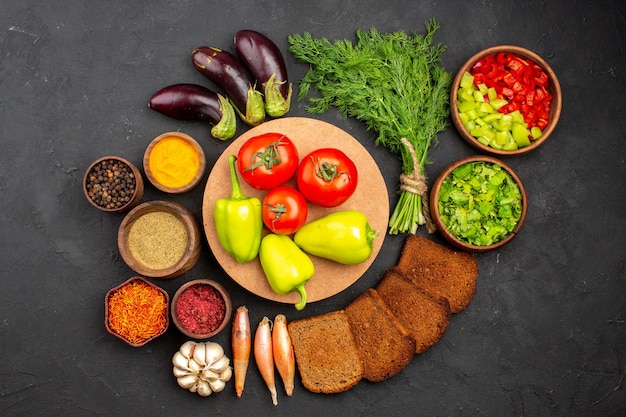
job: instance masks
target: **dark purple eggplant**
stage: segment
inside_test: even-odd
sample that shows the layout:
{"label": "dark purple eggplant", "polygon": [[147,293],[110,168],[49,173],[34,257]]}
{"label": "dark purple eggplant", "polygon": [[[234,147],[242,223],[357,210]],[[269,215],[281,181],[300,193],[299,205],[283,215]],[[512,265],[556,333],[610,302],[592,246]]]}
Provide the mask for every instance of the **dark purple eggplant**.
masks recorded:
{"label": "dark purple eggplant", "polygon": [[248,125],[255,126],[263,122],[265,118],[265,108],[262,94],[254,88],[247,75],[245,67],[237,57],[230,53],[214,47],[203,46],[196,49],[192,52],[192,61],[196,69],[220,88],[229,98],[234,105],[236,111]]}
{"label": "dark purple eggplant", "polygon": [[273,41],[263,34],[253,30],[242,30],[236,33],[234,40],[236,53],[250,72],[263,87],[265,98],[266,113],[273,117],[281,117],[289,111],[292,91],[292,85],[289,81],[285,64],[283,57],[278,47]]}
{"label": "dark purple eggplant", "polygon": [[234,110],[229,101],[223,96],[199,85],[182,83],[168,86],[154,93],[148,102],[148,106],[155,111],[176,119],[194,121],[206,121],[212,124],[211,135],[218,139],[227,140],[233,137],[236,131],[236,118]]}

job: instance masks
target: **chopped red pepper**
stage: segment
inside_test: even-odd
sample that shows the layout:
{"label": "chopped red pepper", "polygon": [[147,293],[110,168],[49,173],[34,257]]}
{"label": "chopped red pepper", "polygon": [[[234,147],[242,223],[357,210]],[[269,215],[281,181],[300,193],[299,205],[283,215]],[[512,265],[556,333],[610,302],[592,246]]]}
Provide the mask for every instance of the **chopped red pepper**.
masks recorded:
{"label": "chopped red pepper", "polygon": [[486,75],[487,77],[495,80],[496,79],[500,76],[501,72],[499,69],[499,67],[492,63],[490,66],[490,69],[488,73],[486,73]]}
{"label": "chopped red pepper", "polygon": [[509,72],[504,75],[502,79],[504,82],[508,87],[512,87],[516,82],[516,78],[513,74]]}
{"label": "chopped red pepper", "polygon": [[525,66],[522,63],[522,62],[516,59],[512,59],[507,63],[509,64],[506,64],[510,70],[514,72],[519,74],[523,71],[525,70]]}
{"label": "chopped red pepper", "polygon": [[546,87],[548,84],[548,78],[546,73],[542,71],[535,77],[534,81],[539,85],[543,87]]}
{"label": "chopped red pepper", "polygon": [[[549,118],[549,112],[552,96],[549,92],[549,79],[547,74],[540,66],[528,59],[517,56],[513,53],[502,52],[485,56],[473,65],[470,72],[474,77],[474,82],[476,86],[483,84],[490,88],[495,88],[498,97],[506,99],[509,103],[498,110],[505,114],[519,109],[529,127],[537,126],[543,130],[547,125]],[[486,94],[484,98],[488,101]]]}
{"label": "chopped red pepper", "polygon": [[515,93],[519,93],[527,91],[526,90],[526,86],[519,82],[520,81],[515,81],[512,86],[512,88]]}
{"label": "chopped red pepper", "polygon": [[[496,54],[496,62],[500,65],[506,65],[510,60],[510,54],[505,52],[501,52]],[[493,56],[494,55],[490,56],[489,60],[493,60]]]}

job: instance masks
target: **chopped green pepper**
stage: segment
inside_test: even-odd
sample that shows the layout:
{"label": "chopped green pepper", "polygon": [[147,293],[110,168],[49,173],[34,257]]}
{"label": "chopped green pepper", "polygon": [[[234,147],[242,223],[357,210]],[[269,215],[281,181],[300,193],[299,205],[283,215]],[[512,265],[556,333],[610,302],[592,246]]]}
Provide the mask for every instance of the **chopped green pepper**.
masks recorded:
{"label": "chopped green pepper", "polygon": [[373,240],[378,236],[378,232],[372,229],[365,215],[358,210],[347,210],[332,213],[304,225],[294,236],[295,243],[302,249],[312,255],[332,260],[339,263],[352,265],[361,263],[369,258],[373,250]]}
{"label": "chopped green pepper", "polygon": [[522,195],[519,187],[512,177],[501,165],[484,162],[470,162],[457,168],[443,180],[439,194],[438,207],[442,222],[449,231],[459,239],[474,245],[483,246],[495,243],[505,238],[515,229],[522,215]]}
{"label": "chopped green pepper", "polygon": [[234,257],[237,262],[244,263],[255,259],[259,251],[263,226],[261,201],[257,198],[244,195],[237,176],[235,165],[236,157],[230,154],[228,161],[232,185],[232,194],[230,198],[219,199],[214,205],[214,218],[218,239],[223,248]]}
{"label": "chopped green pepper", "polygon": [[288,235],[281,235],[270,233],[262,239],[259,253],[260,263],[267,279],[273,291],[278,294],[283,295],[296,291],[300,294],[301,299],[295,306],[297,310],[301,310],[305,307],[307,299],[305,288],[305,284],[314,275],[314,264],[307,254],[300,249]]}

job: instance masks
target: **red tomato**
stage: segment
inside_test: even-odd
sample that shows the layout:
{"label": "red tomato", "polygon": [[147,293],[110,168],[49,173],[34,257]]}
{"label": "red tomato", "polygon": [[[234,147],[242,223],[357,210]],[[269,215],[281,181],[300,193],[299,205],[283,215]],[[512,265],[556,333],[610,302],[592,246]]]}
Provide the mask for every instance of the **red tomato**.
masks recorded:
{"label": "red tomato", "polygon": [[267,133],[250,138],[244,143],[238,153],[238,169],[244,181],[254,188],[261,190],[268,190],[284,184],[290,180],[296,173],[299,161],[298,151],[294,143],[285,135],[278,133]]}
{"label": "red tomato", "polygon": [[262,206],[263,220],[266,227],[276,234],[290,234],[294,233],[304,225],[308,214],[308,207],[306,199],[299,191],[294,188],[286,186],[280,186],[269,191],[264,197]]}
{"label": "red tomato", "polygon": [[340,150],[332,148],[321,148],[310,153],[301,160],[297,175],[297,186],[306,199],[312,203],[324,207],[335,207],[345,202],[354,192],[357,186],[358,174],[356,166],[352,160]]}

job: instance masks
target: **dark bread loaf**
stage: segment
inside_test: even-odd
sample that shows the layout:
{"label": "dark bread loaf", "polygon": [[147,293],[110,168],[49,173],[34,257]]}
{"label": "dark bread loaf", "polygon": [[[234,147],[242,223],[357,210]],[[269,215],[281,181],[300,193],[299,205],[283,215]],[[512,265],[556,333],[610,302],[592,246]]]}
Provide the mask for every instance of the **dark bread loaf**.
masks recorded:
{"label": "dark bread loaf", "polygon": [[464,252],[457,252],[426,238],[416,235],[409,235],[405,240],[397,266],[403,274],[430,295],[437,299],[444,299],[449,303],[452,313],[456,313],[465,309],[475,295],[478,272],[477,262],[471,254]]}
{"label": "dark bread loaf", "polygon": [[416,347],[415,353],[422,353],[441,339],[450,321],[451,313],[448,302],[444,300],[436,300],[403,275],[397,267],[393,266],[386,271],[376,289],[382,299],[393,313],[408,331],[415,341]]}
{"label": "dark bread loaf", "polygon": [[306,318],[291,321],[288,325],[288,330],[293,344],[296,361],[303,386],[312,392],[329,394],[343,392],[354,386],[363,378],[363,366],[346,316],[343,310],[339,310]]}
{"label": "dark bread loaf", "polygon": [[408,332],[397,319],[375,290],[370,288],[366,290],[356,299],[345,308],[345,312],[356,343],[357,348],[364,366],[363,377],[371,382],[378,382],[389,378],[400,372],[412,359],[416,351],[415,342],[410,336]]}

